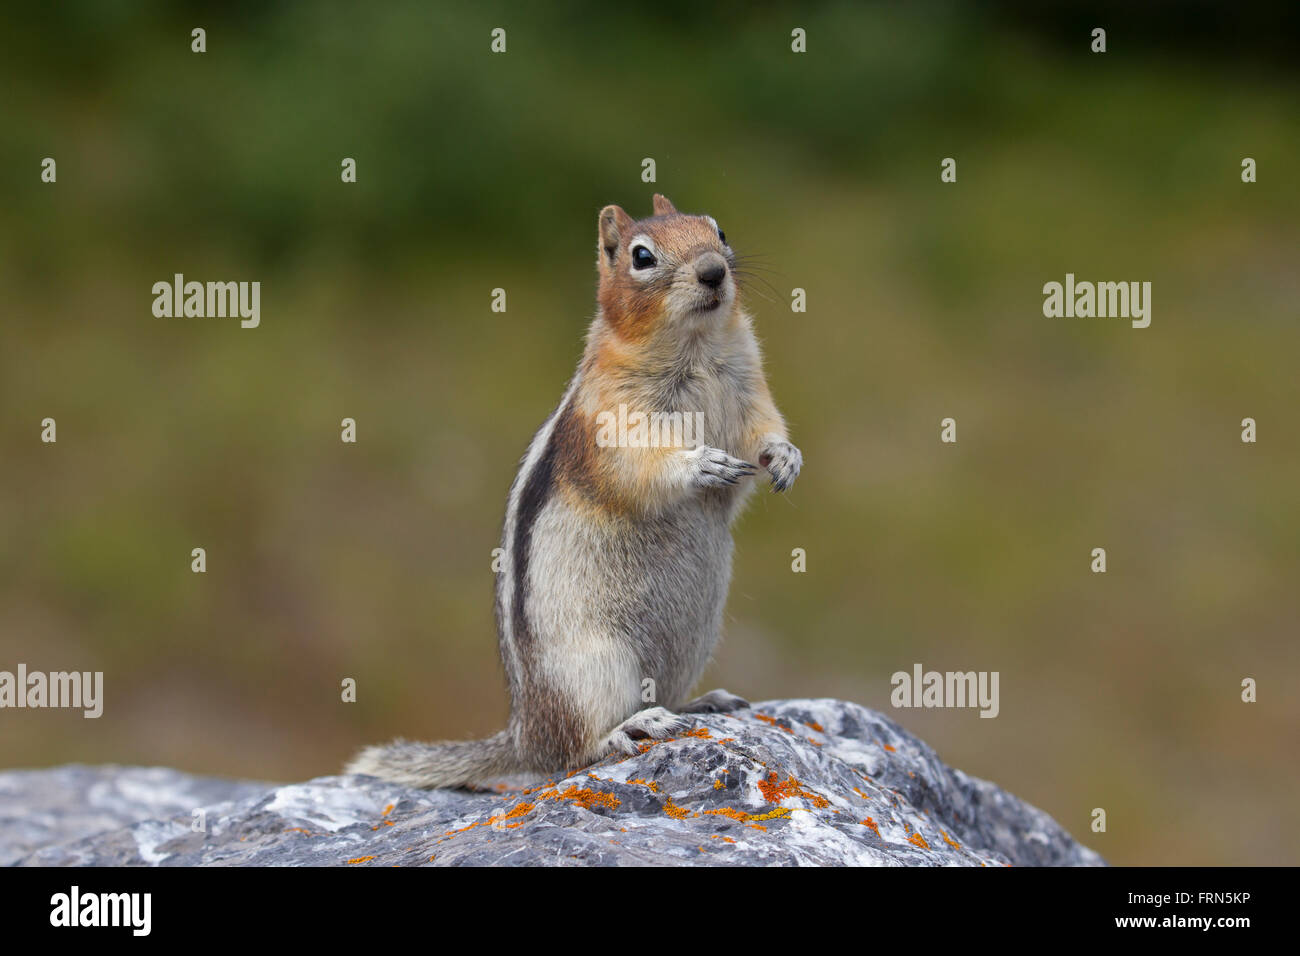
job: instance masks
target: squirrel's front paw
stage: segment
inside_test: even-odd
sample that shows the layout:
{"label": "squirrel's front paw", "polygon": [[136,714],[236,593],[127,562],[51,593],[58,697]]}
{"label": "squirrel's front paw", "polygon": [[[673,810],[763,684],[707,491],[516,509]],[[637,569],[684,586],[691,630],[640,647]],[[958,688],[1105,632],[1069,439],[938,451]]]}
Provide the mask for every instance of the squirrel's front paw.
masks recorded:
{"label": "squirrel's front paw", "polygon": [[774,439],[764,446],[759,457],[760,464],[768,470],[772,477],[772,486],[775,491],[780,492],[787,490],[799,475],[802,464],[802,454],[796,446],[785,440]]}
{"label": "squirrel's front paw", "polygon": [[692,482],[696,487],[713,488],[735,485],[743,478],[751,476],[756,473],[757,467],[750,463],[734,457],[720,449],[708,446],[702,446],[685,453],[692,469]]}

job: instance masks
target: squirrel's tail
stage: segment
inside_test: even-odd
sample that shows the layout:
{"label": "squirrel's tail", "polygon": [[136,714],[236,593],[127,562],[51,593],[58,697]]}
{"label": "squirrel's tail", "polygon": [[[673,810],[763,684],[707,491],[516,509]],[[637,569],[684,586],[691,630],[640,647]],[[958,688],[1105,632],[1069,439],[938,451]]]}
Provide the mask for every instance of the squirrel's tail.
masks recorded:
{"label": "squirrel's tail", "polygon": [[445,787],[473,787],[485,784],[492,778],[522,769],[511,737],[506,730],[482,740],[459,742],[419,743],[398,739],[387,745],[370,746],[361,751],[345,768],[345,773],[366,774],[413,787],[427,789]]}

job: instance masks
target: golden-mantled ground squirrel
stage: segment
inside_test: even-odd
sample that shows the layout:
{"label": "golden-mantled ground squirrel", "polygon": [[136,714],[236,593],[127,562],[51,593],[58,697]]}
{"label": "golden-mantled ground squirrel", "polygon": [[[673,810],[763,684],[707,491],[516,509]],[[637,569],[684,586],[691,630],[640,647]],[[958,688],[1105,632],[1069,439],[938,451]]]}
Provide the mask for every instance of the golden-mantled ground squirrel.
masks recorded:
{"label": "golden-mantled ground squirrel", "polygon": [[[557,408],[535,434],[510,490],[502,540],[503,556],[496,583],[496,620],[512,705],[507,729],[485,740],[426,744],[400,741],[364,749],[346,769],[418,787],[475,786],[505,774],[576,769],[613,752],[637,753],[642,739],[670,736],[688,724],[681,714],[724,711],[748,705],[723,689],[686,702],[717,644],[731,573],[731,523],[751,490],[758,467],[768,470],[774,490],[785,491],[799,475],[802,460],[769,393],[751,320],[739,305],[735,255],[712,217],[682,214],[662,195],[654,195],[654,216],[636,222],[618,205],[602,208],[598,221],[598,308],[580,365]],[[681,421],[694,425],[692,441],[678,441]]]}

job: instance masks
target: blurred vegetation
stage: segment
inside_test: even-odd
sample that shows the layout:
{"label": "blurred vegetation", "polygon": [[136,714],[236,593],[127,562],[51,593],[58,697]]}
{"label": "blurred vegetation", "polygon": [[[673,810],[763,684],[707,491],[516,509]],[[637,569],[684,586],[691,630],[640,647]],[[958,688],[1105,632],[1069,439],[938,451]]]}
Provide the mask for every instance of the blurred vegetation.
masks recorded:
{"label": "blurred vegetation", "polygon": [[[1295,19],[1187,20],[1030,5],[655,5],[654,12],[574,2],[533,11],[411,3],[69,4],[4,12],[0,402],[0,668],[104,670],[105,716],[11,710],[0,715],[0,766],[134,762],[285,781],[335,771],[356,746],[393,735],[452,738],[495,731],[507,713],[492,629],[490,559],[517,459],[572,372],[593,307],[595,212],[608,201],[644,216],[654,189],[720,220],[738,251],[762,253],[772,272],[750,291],[774,392],[808,464],[788,498],[759,495],[740,524],[726,641],[707,680],[753,698],[837,695],[890,712],[953,764],[1030,799],[1115,863],[1296,863],[1299,498],[1297,79],[1273,29]],[[889,710],[889,674],[918,662],[931,669],[1001,671],[1002,713]],[[230,319],[155,319],[150,286],[178,271],[193,279],[262,281],[262,327],[249,332]],[[1140,331],[1121,320],[1043,318],[1041,285],[1069,272],[1083,279],[1152,281],[1153,325]],[[1087,53],[1090,26],[1107,26],[1110,53]],[[939,444],[938,422],[955,416],[960,443]],[[1260,703],[1239,702],[1242,677],[1260,680]],[[1089,574],[1089,550],[1107,548],[1109,573]],[[358,679],[359,703],[339,704],[342,677]],[[1087,832],[1093,807],[1107,808],[1109,833]],[[809,53],[789,53],[791,27],[807,29]],[[1259,161],[1259,183],[1240,183],[1241,157]],[[508,54],[488,52],[494,26],[508,29]],[[808,574],[790,573],[791,548],[808,549]],[[58,419],[58,444],[37,441],[44,417]],[[1259,421],[1259,444],[1239,442],[1244,416]],[[357,445],[338,441],[343,416],[358,420]],[[44,156],[58,160],[57,186],[38,181]],[[938,182],[944,156],[958,159],[958,183]],[[809,312],[790,313],[792,287],[808,289]],[[358,160],[357,184],[339,182],[342,157]],[[208,549],[207,575],[189,572],[195,546]],[[192,27],[207,29],[207,54],[190,53]],[[644,156],[657,159],[657,185],[639,180]],[[488,310],[496,286],[508,289],[508,313]]]}

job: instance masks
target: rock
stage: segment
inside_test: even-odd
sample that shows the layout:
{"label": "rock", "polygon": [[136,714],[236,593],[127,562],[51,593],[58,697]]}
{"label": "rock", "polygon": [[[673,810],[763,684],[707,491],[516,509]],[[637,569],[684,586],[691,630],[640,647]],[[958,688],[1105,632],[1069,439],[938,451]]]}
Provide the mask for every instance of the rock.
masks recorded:
{"label": "rock", "polygon": [[[334,776],[288,785],[216,780],[158,768],[70,767],[0,773],[0,862],[22,865],[554,865],[685,864],[775,865],[1105,865],[1100,856],[1076,842],[1048,815],[987,782],[946,767],[930,748],[887,717],[853,704],[834,700],[771,701],[734,714],[699,717],[693,730],[673,740],[649,744],[638,757],[610,757],[573,774],[490,793],[414,790],[363,776]],[[206,832],[194,832],[196,808],[204,808]]]}
{"label": "rock", "polygon": [[275,785],[197,777],[162,768],[143,768],[66,766],[43,771],[17,771],[0,773],[0,865],[10,865],[38,850],[120,830],[138,822],[191,815],[195,808],[231,801],[259,798]]}

